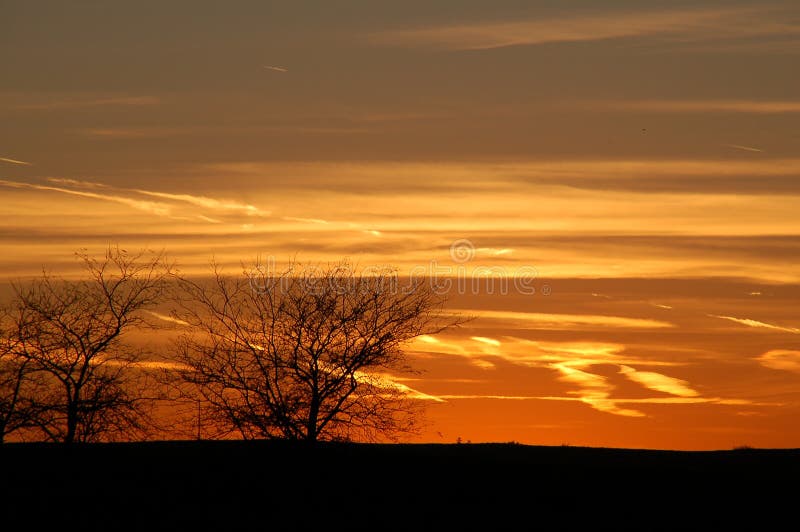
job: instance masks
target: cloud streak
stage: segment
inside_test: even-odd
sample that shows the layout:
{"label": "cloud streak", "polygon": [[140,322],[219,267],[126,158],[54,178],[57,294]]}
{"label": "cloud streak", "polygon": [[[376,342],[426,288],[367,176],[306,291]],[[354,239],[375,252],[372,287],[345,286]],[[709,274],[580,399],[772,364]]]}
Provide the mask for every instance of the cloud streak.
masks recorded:
{"label": "cloud streak", "polygon": [[708,314],[708,316],[738,323],[749,327],[771,329],[796,334],[800,334],[800,329],[791,327],[785,327],[747,318],[738,318],[729,316]]}
{"label": "cloud streak", "polygon": [[[738,399],[715,397],[650,397],[648,398],[616,398],[612,401],[617,404],[650,404],[661,405],[684,404],[713,404],[737,406],[745,405],[756,406],[779,406],[783,403],[757,402],[745,399]],[[436,397],[446,400],[479,399],[515,400],[521,401],[528,400],[587,402],[582,397],[513,395],[471,394],[441,394]],[[629,417],[645,417],[637,413]]]}
{"label": "cloud streak", "polygon": [[[267,217],[271,216],[271,211],[264,210],[252,205],[230,200],[223,200],[202,196],[186,194],[177,194],[140,189],[120,188],[100,183],[62,178],[48,178],[49,182],[82,188],[99,189],[111,189],[123,192],[127,192],[167,200],[184,203],[218,212],[229,212],[242,213],[249,216]],[[221,221],[202,215],[197,215],[198,218],[213,223],[218,223]]]}
{"label": "cloud streak", "polygon": [[571,330],[577,328],[606,328],[670,328],[675,326],[671,323],[657,320],[616,316],[594,315],[533,313],[522,312],[464,309],[455,309],[453,313],[473,314],[479,319],[502,320],[523,328],[529,328],[555,330]]}
{"label": "cloud streak", "polygon": [[[660,113],[678,113],[682,112],[697,113],[736,113],[759,114],[781,114],[800,113],[800,101],[794,100],[740,100],[711,99],[703,100],[634,100],[595,102],[587,102],[579,105],[587,109],[630,110]],[[730,147],[750,151],[762,152],[764,150],[738,145],[726,145]]]}
{"label": "cloud streak", "polygon": [[[64,186],[54,186],[34,184],[4,180],[0,180],[0,185],[13,188],[46,191],[118,203],[146,212],[160,216],[172,216],[175,206],[163,201],[149,201],[119,194],[123,193],[132,193],[136,195],[152,197],[171,202],[184,203],[219,213],[225,212],[255,217],[271,217],[271,212],[252,205],[231,200],[224,200],[187,194],[177,194],[138,189],[119,188],[100,183],[61,178],[47,178],[48,182]],[[200,214],[195,214],[194,218],[210,223],[219,223],[222,221]],[[92,190],[104,190],[110,193],[97,192]],[[180,216],[176,219],[192,219]]]}
{"label": "cloud streak", "polygon": [[17,165],[30,166],[33,164],[32,163],[15,159],[10,158],[0,157],[0,161],[7,163]]}
{"label": "cloud streak", "polygon": [[186,194],[177,194],[137,189],[129,189],[135,193],[165,199],[182,202],[216,211],[227,211],[240,212],[250,216],[268,217],[271,216],[271,211],[262,210],[255,206],[234,201],[228,200],[220,200],[203,196],[198,196]]}
{"label": "cloud streak", "polygon": [[187,322],[178,318],[163,314],[153,311],[146,310],[145,312],[150,315],[162,321],[176,324],[184,326],[188,326],[191,325]]}
{"label": "cloud streak", "polygon": [[27,189],[61,193],[81,197],[94,199],[122,204],[133,208],[139,210],[160,216],[170,216],[172,211],[169,206],[163,203],[138,200],[118,195],[106,194],[42,185],[23,183],[5,180],[0,180],[0,186],[22,189]]}
{"label": "cloud streak", "polygon": [[727,148],[728,147],[742,151],[758,153],[764,153],[764,150],[762,149],[757,148],[748,146],[732,144],[727,145]]}
{"label": "cloud streak", "polygon": [[575,395],[584,403],[599,411],[627,417],[645,417],[644,413],[638,410],[619,407],[616,401],[610,398],[614,387],[603,376],[587,372],[565,363],[550,366],[561,374],[558,380],[577,385],[579,389],[568,393]]}
{"label": "cloud streak", "polygon": [[[753,404],[749,399],[724,399],[713,397],[704,397],[686,381],[658,372],[641,370],[633,366],[658,366],[667,367],[679,365],[675,362],[625,355],[625,345],[599,342],[543,342],[505,336],[500,340],[488,337],[474,336],[463,339],[443,341],[438,338],[425,336],[411,346],[416,350],[461,356],[472,362],[477,361],[490,364],[485,369],[496,368],[486,359],[497,358],[510,364],[535,368],[549,369],[557,373],[557,380],[573,386],[564,396],[530,396],[498,394],[437,394],[440,399],[577,400],[598,411],[625,417],[646,417],[646,413],[634,408],[621,406],[625,404],[679,404],[702,403],[729,404]],[[617,366],[619,374],[645,389],[673,396],[630,399],[614,397],[615,386],[607,376],[596,373],[590,369],[596,366]]]}
{"label": "cloud streak", "polygon": [[781,20],[779,11],[762,9],[729,8],[725,9],[678,9],[672,10],[621,12],[610,14],[587,14],[515,21],[436,26],[384,31],[370,35],[369,39],[376,44],[432,48],[448,50],[484,50],[518,46],[529,46],[562,43],[589,42],[638,37],[654,37],[666,42],[679,42],[710,41],[721,39],[767,36],[787,36],[800,34],[800,27],[790,21]]}
{"label": "cloud streak", "polygon": [[15,106],[16,109],[25,110],[42,110],[75,109],[108,106],[145,106],[156,105],[160,103],[160,99],[152,96],[116,96],[112,97],[104,97],[88,99],[55,100],[33,103],[22,104]]}
{"label": "cloud streak", "polygon": [[681,397],[698,397],[700,394],[689,386],[689,383],[683,380],[667,376],[659,373],[646,371],[639,371],[629,366],[621,365],[620,372],[632,381],[637,383],[651,390],[662,392]]}

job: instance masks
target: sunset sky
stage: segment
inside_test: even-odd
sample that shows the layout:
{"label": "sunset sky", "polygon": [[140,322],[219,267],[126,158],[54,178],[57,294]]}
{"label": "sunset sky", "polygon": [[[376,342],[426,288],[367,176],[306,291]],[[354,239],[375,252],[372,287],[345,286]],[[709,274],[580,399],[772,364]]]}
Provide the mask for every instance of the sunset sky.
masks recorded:
{"label": "sunset sky", "polygon": [[67,275],[77,272],[73,252],[82,247],[98,253],[109,245],[166,250],[185,273],[203,275],[212,256],[232,273],[257,256],[325,262],[347,258],[360,265],[393,265],[404,273],[437,267],[468,277],[478,268],[509,276],[536,273],[532,292],[472,290],[471,280],[451,293],[448,308],[476,318],[463,327],[434,337],[421,337],[409,347],[412,363],[423,372],[397,380],[428,405],[428,424],[419,441],[518,441],[523,443],[699,449],[739,446],[800,447],[800,67],[800,5],[795,1],[410,1],[396,2],[27,1],[7,0],[0,9],[0,276],[5,283],[49,269]]}

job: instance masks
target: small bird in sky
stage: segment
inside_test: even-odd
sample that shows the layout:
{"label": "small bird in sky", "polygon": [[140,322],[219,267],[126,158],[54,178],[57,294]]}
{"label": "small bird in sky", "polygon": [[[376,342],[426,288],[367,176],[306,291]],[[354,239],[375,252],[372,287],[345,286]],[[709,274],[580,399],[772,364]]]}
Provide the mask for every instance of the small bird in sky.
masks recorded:
{"label": "small bird in sky", "polygon": [[278,72],[284,73],[288,72],[288,69],[284,67],[278,66],[271,66],[265,65],[264,68],[270,70]]}

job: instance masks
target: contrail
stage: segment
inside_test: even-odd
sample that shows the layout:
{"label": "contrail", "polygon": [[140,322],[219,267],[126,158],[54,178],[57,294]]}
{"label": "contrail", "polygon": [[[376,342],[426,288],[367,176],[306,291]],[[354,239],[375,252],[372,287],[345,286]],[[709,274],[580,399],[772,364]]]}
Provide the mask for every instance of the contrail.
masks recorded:
{"label": "contrail", "polygon": [[732,148],[745,151],[752,152],[762,153],[765,151],[763,150],[758,148],[741,145],[729,144],[725,146]]}
{"label": "contrail", "polygon": [[143,201],[121,196],[102,194],[91,192],[74,190],[65,188],[24,183],[0,179],[0,186],[47,191],[53,191],[76,196],[102,200],[119,203],[160,216],[168,216],[171,214],[169,206],[162,203],[147,201]]}
{"label": "contrail", "polygon": [[[271,211],[264,211],[252,205],[244,204],[238,202],[226,200],[219,200],[203,196],[198,196],[187,194],[176,194],[139,189],[115,187],[99,183],[61,178],[48,178],[47,180],[51,182],[66,185],[79,187],[112,189],[176,201],[186,202],[190,204],[215,210],[223,210],[242,211],[249,215],[267,217],[271,215]],[[212,221],[212,223],[218,223],[219,221],[206,218],[206,221]]]}
{"label": "contrail", "polygon": [[264,68],[270,70],[278,72],[284,73],[288,72],[288,69],[284,67],[276,66],[264,66]]}
{"label": "contrail", "polygon": [[713,317],[730,321],[751,327],[773,329],[796,334],[800,334],[800,329],[791,327],[784,327],[747,318],[738,318],[729,316],[708,314],[709,317]]}
{"label": "contrail", "polygon": [[32,163],[24,161],[8,158],[0,157],[0,161],[6,162],[12,164],[23,165],[28,166],[32,165]]}

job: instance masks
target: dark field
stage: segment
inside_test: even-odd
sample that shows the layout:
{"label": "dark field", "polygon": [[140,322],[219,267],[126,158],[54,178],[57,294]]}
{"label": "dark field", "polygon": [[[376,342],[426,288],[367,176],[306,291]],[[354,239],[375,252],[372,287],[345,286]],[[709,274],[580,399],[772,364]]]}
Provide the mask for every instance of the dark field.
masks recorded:
{"label": "dark field", "polygon": [[8,444],[0,447],[1,511],[6,523],[16,517],[28,525],[0,530],[39,529],[48,524],[66,529],[275,530],[335,529],[488,530],[620,529],[657,530],[797,529],[796,488],[800,471],[800,450],[742,450],[711,452],[681,452],[562,447],[536,447],[511,444],[387,445],[220,441],[216,442],[161,442],[62,446],[47,444]]}

